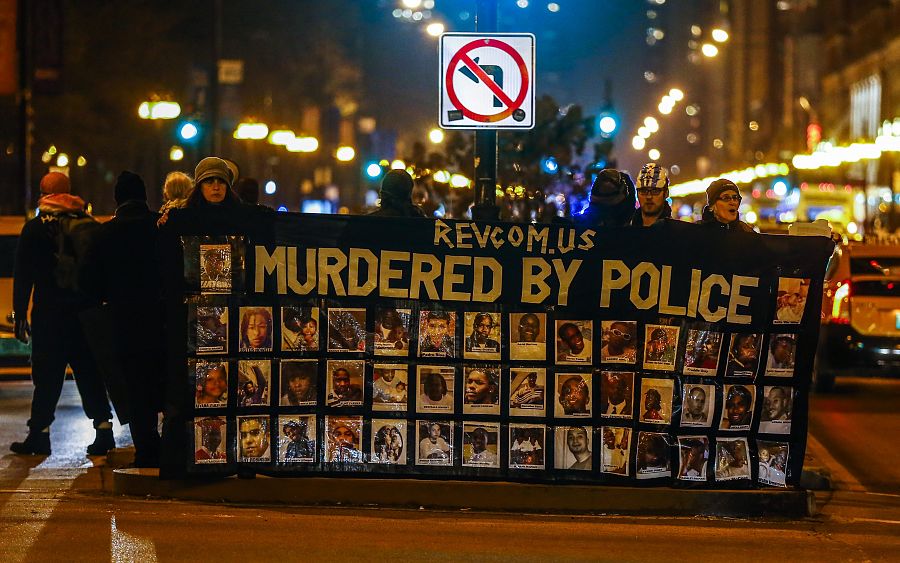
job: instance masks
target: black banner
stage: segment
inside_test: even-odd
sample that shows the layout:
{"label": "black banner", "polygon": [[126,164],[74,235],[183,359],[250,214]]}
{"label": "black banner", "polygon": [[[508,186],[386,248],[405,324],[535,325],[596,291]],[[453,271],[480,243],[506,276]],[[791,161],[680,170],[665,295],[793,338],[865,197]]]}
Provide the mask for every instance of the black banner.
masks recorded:
{"label": "black banner", "polygon": [[570,226],[280,214],[251,233],[235,228],[205,231],[201,223],[182,233],[184,300],[172,304],[171,318],[181,324],[172,341],[174,395],[169,399],[185,430],[180,440],[167,442],[190,475],[224,475],[242,471],[287,476],[318,474],[717,487],[792,486],[799,478],[805,447],[809,382],[816,345],[824,268],[833,246],[829,239],[734,233],[673,221],[648,229],[589,230]]}

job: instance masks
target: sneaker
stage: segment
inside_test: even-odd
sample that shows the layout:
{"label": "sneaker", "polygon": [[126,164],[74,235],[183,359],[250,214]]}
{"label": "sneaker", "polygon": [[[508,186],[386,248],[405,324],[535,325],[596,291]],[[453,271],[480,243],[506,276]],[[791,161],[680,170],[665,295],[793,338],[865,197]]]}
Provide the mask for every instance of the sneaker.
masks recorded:
{"label": "sneaker", "polygon": [[106,455],[110,449],[115,448],[115,443],[112,428],[104,429],[97,428],[96,431],[96,437],[93,443],[87,447],[87,455]]}
{"label": "sneaker", "polygon": [[51,449],[50,438],[48,432],[30,432],[23,442],[13,442],[10,447],[11,451],[17,454],[44,455],[51,455]]}

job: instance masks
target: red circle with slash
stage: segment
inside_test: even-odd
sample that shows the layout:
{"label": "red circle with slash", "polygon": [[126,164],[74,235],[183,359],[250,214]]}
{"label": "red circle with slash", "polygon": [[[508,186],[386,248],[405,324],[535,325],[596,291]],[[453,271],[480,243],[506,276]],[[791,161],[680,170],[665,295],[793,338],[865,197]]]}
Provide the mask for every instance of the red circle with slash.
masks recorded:
{"label": "red circle with slash", "polygon": [[[503,120],[510,116],[516,110],[520,108],[526,97],[529,84],[528,73],[525,63],[520,54],[508,44],[502,41],[494,39],[478,39],[463,46],[451,59],[448,65],[445,80],[448,96],[453,105],[461,111],[465,117],[480,122],[491,123]],[[515,100],[511,99],[493,80],[482,68],[469,57],[468,52],[480,47],[492,47],[497,48],[509,55],[518,66],[521,76],[521,89]],[[470,69],[491,91],[500,101],[506,105],[506,109],[496,114],[486,115],[477,113],[465,107],[460,100],[453,85],[453,76],[457,66],[461,62]]]}

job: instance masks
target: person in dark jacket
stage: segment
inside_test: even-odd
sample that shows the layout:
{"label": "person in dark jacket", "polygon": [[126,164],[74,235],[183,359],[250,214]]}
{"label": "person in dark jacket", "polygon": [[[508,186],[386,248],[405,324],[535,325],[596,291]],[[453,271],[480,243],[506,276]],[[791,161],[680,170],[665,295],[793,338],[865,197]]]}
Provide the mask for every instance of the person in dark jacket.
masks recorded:
{"label": "person in dark jacket", "polygon": [[572,219],[577,226],[586,227],[619,227],[627,225],[635,210],[635,187],[633,181],[628,174],[614,169],[604,169],[596,177],[591,187],[589,205],[580,212],[574,215]]}
{"label": "person in dark jacket", "polygon": [[425,217],[423,210],[412,202],[411,198],[414,184],[413,179],[405,170],[391,170],[385,176],[382,182],[380,193],[380,207],[368,215],[386,217]]}
{"label": "person in dark jacket", "polygon": [[[13,299],[16,337],[23,343],[32,342],[32,378],[34,389],[28,435],[23,442],[14,442],[10,448],[14,453],[49,455],[51,451],[49,430],[63,386],[67,364],[72,368],[85,413],[91,419],[96,430],[96,440],[86,448],[89,455],[103,455],[115,446],[111,422],[112,416],[105,389],[89,349],[77,314],[91,305],[90,300],[68,285],[61,287],[56,274],[60,248],[59,239],[62,220],[85,218],[85,202],[79,197],[71,194],[69,179],[61,173],[51,172],[43,177],[40,183],[39,215],[25,224],[18,241],[14,271]],[[32,301],[31,326],[28,322],[28,302]]]}
{"label": "person in dark jacket", "polygon": [[647,163],[641,169],[638,176],[637,195],[640,206],[634,213],[631,222],[631,226],[646,227],[660,224],[672,218],[672,211],[667,201],[669,194],[669,177],[667,169],[655,163]]}
{"label": "person in dark jacket", "polygon": [[751,226],[739,220],[739,208],[742,198],[736,184],[725,178],[721,178],[712,182],[706,190],[707,194],[708,204],[704,207],[700,224],[713,228],[719,228],[724,230],[748,232],[754,232]]}
{"label": "person in dark jacket", "polygon": [[259,183],[256,179],[244,177],[234,183],[234,190],[239,199],[246,204],[255,205],[259,203],[260,194]]}
{"label": "person in dark jacket", "polygon": [[158,239],[157,221],[161,215],[148,209],[145,182],[137,175],[126,171],[121,173],[115,186],[115,199],[118,206],[114,218],[101,226],[96,239],[85,259],[81,275],[82,285],[91,296],[108,305],[114,330],[114,341],[110,344],[115,352],[114,377],[122,378],[130,416],[129,425],[135,448],[135,467],[158,467],[160,440],[157,428],[158,414],[162,409],[163,374],[165,370],[163,328],[162,283],[157,249]]}

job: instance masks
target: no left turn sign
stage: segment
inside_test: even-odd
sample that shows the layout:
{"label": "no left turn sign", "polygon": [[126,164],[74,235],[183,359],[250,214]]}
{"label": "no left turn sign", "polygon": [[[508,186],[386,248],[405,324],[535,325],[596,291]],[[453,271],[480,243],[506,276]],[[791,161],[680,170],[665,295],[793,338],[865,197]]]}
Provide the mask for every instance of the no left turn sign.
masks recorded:
{"label": "no left turn sign", "polygon": [[499,34],[447,33],[440,36],[440,82],[439,124],[443,129],[529,129],[534,127],[534,67],[535,39],[533,34]]}

